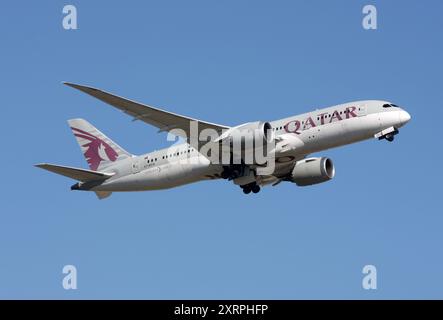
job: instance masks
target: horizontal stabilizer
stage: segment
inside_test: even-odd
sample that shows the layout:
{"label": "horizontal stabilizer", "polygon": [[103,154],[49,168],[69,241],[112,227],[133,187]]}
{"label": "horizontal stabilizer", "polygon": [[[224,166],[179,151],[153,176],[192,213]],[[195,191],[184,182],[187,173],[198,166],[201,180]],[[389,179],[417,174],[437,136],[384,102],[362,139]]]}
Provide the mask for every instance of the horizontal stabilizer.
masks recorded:
{"label": "horizontal stabilizer", "polygon": [[98,180],[105,180],[113,176],[113,173],[106,173],[83,169],[64,166],[49,164],[44,163],[42,164],[36,164],[35,166],[52,172],[58,174],[77,180],[82,182]]}

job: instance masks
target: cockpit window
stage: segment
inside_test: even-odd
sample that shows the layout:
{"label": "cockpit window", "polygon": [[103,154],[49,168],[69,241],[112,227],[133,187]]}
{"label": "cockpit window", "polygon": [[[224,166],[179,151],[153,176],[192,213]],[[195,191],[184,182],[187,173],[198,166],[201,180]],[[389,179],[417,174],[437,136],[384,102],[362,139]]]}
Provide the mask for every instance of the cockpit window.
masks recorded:
{"label": "cockpit window", "polygon": [[391,108],[389,107],[401,108],[397,105],[393,104],[385,104],[384,103],[383,108]]}

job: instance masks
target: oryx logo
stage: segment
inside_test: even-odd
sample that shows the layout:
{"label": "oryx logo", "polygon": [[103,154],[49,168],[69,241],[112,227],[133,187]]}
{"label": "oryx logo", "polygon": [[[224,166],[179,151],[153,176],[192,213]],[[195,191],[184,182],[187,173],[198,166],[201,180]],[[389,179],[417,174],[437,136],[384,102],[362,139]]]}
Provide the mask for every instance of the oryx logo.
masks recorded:
{"label": "oryx logo", "polygon": [[76,137],[84,139],[90,141],[80,146],[87,149],[84,151],[84,155],[89,165],[92,170],[97,170],[99,166],[102,161],[115,161],[118,156],[117,152],[107,143],[101,139],[85,131],[81,130],[77,128],[71,127]]}

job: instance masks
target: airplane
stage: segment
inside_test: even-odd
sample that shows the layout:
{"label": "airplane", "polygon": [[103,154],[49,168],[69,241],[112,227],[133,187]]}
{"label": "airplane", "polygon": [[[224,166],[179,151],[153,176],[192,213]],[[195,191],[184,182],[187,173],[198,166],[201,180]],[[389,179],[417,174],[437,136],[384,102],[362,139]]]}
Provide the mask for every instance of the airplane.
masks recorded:
{"label": "airplane", "polygon": [[[354,101],[270,122],[262,121],[251,122],[232,127],[195,119],[136,102],[92,87],[72,83],[64,82],[67,86],[77,89],[118,109],[138,120],[158,128],[160,132],[170,132],[186,141],[164,149],[136,156],[125,150],[84,119],[72,119],[67,121],[91,169],[84,169],[45,163],[38,164],[34,166],[77,180],[70,190],[94,191],[99,199],[107,198],[114,192],[161,190],[205,180],[218,179],[226,179],[241,187],[245,194],[258,193],[263,186],[270,185],[275,186],[282,182],[290,182],[300,186],[308,186],[325,182],[335,177],[335,167],[331,159],[326,157],[309,157],[313,153],[373,138],[392,142],[399,131],[411,118],[408,112],[388,101],[376,100]],[[203,133],[206,129],[217,134],[206,142],[214,148],[224,146],[222,151],[215,160],[203,151],[204,144],[199,140],[193,141],[192,137]],[[261,142],[267,145],[267,154],[273,155],[264,162],[259,162],[254,156],[249,161],[245,161],[246,150],[259,150]],[[223,157],[229,161],[215,161]]]}

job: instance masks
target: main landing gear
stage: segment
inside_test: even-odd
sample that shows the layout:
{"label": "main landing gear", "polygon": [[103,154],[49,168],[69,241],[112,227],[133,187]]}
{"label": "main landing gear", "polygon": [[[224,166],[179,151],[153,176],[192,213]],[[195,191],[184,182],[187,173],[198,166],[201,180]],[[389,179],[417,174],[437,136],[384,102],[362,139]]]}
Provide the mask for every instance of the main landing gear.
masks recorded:
{"label": "main landing gear", "polygon": [[[261,189],[259,185],[255,181],[250,183],[251,179],[244,179],[247,181],[235,181],[244,177],[248,177],[250,174],[249,168],[242,164],[234,164],[229,166],[224,166],[221,174],[221,178],[229,180],[234,180],[234,183],[239,184],[245,194],[258,193]],[[247,184],[240,185],[242,182]],[[247,170],[247,173],[244,172]]]}
{"label": "main landing gear", "polygon": [[249,184],[240,186],[245,194],[254,193],[258,193],[260,190],[260,186],[256,183],[254,182]]}
{"label": "main landing gear", "polygon": [[221,174],[221,178],[231,180],[235,179],[242,176],[244,172],[245,168],[245,166],[241,164],[236,164],[229,166],[225,166],[223,167],[223,171]]}

